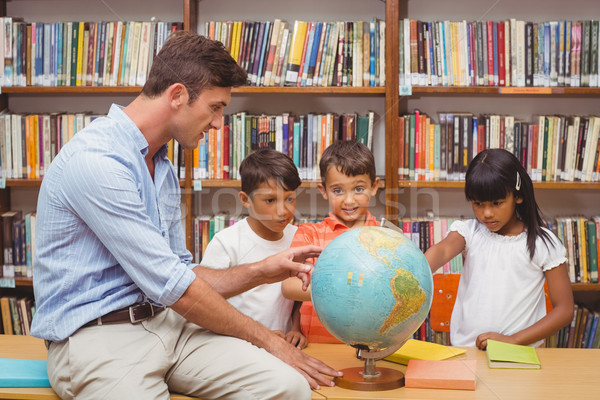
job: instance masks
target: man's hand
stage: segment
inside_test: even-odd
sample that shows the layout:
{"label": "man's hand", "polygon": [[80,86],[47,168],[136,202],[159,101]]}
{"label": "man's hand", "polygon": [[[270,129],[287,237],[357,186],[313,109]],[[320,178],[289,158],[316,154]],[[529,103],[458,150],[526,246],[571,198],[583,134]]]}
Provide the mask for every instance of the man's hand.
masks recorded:
{"label": "man's hand", "polygon": [[296,347],[291,345],[282,339],[276,337],[269,342],[268,351],[275,356],[294,368],[304,376],[310,385],[312,389],[319,389],[321,385],[330,386],[334,386],[334,382],[327,376],[335,377],[342,376],[342,373],[333,369],[321,361],[306,354]]}
{"label": "man's hand", "polygon": [[290,248],[267,258],[257,263],[256,266],[263,277],[263,283],[271,283],[278,282],[289,277],[295,276],[302,280],[303,284],[303,289],[306,290],[310,282],[310,273],[312,269],[312,265],[304,263],[307,258],[318,257],[322,251],[322,247],[311,245],[306,246]]}

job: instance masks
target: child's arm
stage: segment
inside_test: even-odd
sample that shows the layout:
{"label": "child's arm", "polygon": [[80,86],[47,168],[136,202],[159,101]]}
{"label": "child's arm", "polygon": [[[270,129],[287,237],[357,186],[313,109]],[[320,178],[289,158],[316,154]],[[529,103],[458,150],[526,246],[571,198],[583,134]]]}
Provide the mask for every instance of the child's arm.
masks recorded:
{"label": "child's arm", "polygon": [[432,273],[433,273],[438,269],[463,251],[466,243],[464,237],[455,231],[451,231],[442,241],[432,246],[425,252],[425,256],[430,266]]}
{"label": "child's arm", "polygon": [[299,348],[303,349],[307,346],[308,342],[306,338],[303,334],[301,330],[301,319],[300,308],[303,303],[298,301],[294,303],[291,317],[292,325],[291,329],[286,335],[286,341]]}
{"label": "child's arm", "polygon": [[285,298],[290,299],[296,301],[311,301],[310,286],[306,291],[302,289],[303,282],[298,278],[292,277],[287,279],[282,282],[282,293]]}
{"label": "child's arm", "polygon": [[531,326],[512,335],[508,336],[493,332],[489,332],[479,335],[476,341],[476,346],[482,350],[486,348],[488,339],[496,340],[515,344],[528,345],[552,335],[572,321],[574,305],[573,295],[569,277],[567,264],[564,263],[559,266],[544,272],[548,286],[548,290],[553,309],[544,317]]}

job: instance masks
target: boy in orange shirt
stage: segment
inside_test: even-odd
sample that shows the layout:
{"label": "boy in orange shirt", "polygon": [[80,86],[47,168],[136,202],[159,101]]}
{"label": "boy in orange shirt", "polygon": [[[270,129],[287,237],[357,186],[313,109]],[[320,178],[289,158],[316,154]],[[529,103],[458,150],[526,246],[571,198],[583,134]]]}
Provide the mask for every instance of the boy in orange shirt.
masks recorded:
{"label": "boy in orange shirt", "polygon": [[[375,226],[379,224],[368,210],[371,197],[376,194],[379,184],[379,178],[375,176],[375,164],[372,152],[364,145],[358,142],[350,141],[338,141],[326,148],[321,157],[319,164],[322,182],[318,187],[324,199],[328,201],[331,212],[323,221],[316,223],[307,223],[300,225],[294,236],[291,247],[313,244],[324,247],[341,234],[353,228],[364,226]],[[298,301],[304,301],[301,310],[304,334],[310,342],[333,343],[340,342],[328,333],[314,313],[310,299],[310,290],[303,291],[301,279],[295,278],[289,278],[282,283],[282,294],[287,298]]]}

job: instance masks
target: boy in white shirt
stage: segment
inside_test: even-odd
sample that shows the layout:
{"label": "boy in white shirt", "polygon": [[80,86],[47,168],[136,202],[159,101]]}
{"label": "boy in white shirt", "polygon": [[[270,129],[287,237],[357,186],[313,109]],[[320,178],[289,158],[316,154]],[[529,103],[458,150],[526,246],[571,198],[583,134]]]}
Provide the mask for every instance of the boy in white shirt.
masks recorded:
{"label": "boy in white shirt", "polygon": [[[249,216],[235,224],[217,233],[208,245],[201,261],[201,265],[216,268],[228,268],[261,260],[289,247],[298,227],[290,224],[294,216],[296,205],[296,189],[300,186],[301,182],[297,169],[292,160],[283,153],[269,149],[263,149],[251,153],[240,163],[241,189],[239,196],[241,203],[249,212]],[[307,339],[301,334],[299,304],[282,296],[281,282],[268,284],[264,284],[229,298],[228,301],[241,312],[274,331],[278,331],[288,342],[301,348],[307,347]]]}

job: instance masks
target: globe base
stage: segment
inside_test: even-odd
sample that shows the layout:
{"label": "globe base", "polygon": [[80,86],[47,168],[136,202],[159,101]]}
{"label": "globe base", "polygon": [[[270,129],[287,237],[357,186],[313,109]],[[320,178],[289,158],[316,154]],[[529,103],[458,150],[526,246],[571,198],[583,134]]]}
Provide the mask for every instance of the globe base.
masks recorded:
{"label": "globe base", "polygon": [[363,367],[355,367],[351,368],[342,369],[343,375],[342,377],[337,377],[333,380],[337,386],[347,389],[365,391],[375,391],[390,390],[403,387],[405,383],[404,374],[400,371],[388,368],[377,368],[378,375],[365,377],[363,373],[364,369]]}

